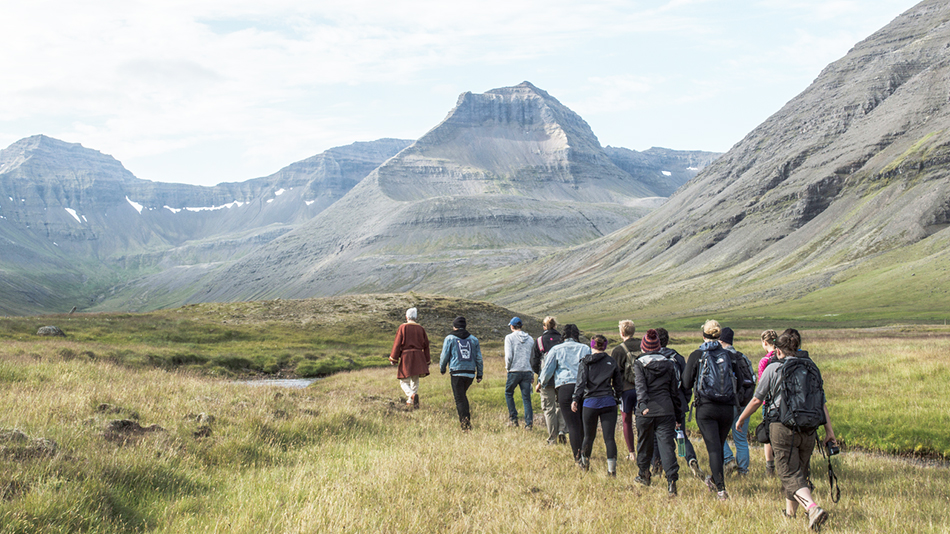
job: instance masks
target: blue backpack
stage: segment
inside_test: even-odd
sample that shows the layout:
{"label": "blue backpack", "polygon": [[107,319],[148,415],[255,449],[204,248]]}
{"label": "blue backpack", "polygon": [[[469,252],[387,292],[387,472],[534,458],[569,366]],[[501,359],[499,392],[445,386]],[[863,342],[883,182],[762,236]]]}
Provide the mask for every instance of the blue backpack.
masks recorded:
{"label": "blue backpack", "polygon": [[733,371],[732,360],[730,353],[721,347],[708,351],[704,351],[700,360],[700,368],[696,378],[695,389],[696,396],[712,402],[733,404],[737,404],[737,390],[736,377]]}

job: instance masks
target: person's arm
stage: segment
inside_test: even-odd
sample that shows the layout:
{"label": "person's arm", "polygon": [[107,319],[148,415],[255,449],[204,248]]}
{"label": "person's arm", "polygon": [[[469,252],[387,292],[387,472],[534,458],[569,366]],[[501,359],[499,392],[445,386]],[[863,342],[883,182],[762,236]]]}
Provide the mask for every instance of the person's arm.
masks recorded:
{"label": "person's arm", "polygon": [[679,393],[679,387],[676,380],[676,363],[671,359],[671,368],[672,376],[670,376],[669,385],[669,393],[672,401],[674,412],[675,421],[680,421],[684,413]]}
{"label": "person's arm", "polygon": [[509,335],[505,337],[504,344],[504,354],[505,370],[509,372],[514,354],[514,345],[513,347],[514,340],[513,336]]}
{"label": "person's arm", "polygon": [[612,376],[612,383],[614,391],[614,398],[619,404],[621,399],[623,390],[622,373],[619,367],[615,365],[614,370]]}
{"label": "person's arm", "polygon": [[745,421],[750,418],[753,413],[763,404],[763,401],[755,397],[753,397],[738,418],[735,427],[737,431],[741,432]]}
{"label": "person's arm", "polygon": [[473,342],[475,354],[476,372],[476,382],[481,382],[483,377],[483,361],[482,354],[480,350],[480,346],[477,338],[473,338]]}
{"label": "person's arm", "polygon": [[449,337],[446,337],[443,343],[440,358],[440,370],[441,374],[445,374],[446,370],[446,367],[449,363],[451,356],[451,343]]}
{"label": "person's arm", "polygon": [[687,404],[692,400],[693,389],[693,385],[695,382],[699,357],[703,353],[700,351],[694,351],[688,358],[682,376],[681,375],[682,383],[681,388],[684,394]]}
{"label": "person's arm", "polygon": [[397,365],[401,358],[402,346],[404,338],[404,329],[401,325],[397,330],[397,332],[391,352],[389,359],[391,365]]}
{"label": "person's arm", "polygon": [[543,355],[542,355],[538,345],[537,339],[536,338],[532,344],[532,352],[530,360],[530,363],[533,373],[540,376],[541,372],[541,366]]}
{"label": "person's arm", "polygon": [[636,413],[646,416],[649,411],[647,407],[649,398],[644,369],[642,364],[639,359],[634,362],[635,387],[637,396],[637,404]]}
{"label": "person's arm", "polygon": [[586,388],[588,369],[587,361],[585,359],[581,359],[578,364],[578,368],[573,398],[572,411],[579,411],[575,408],[583,399],[586,392]]}
{"label": "person's arm", "polygon": [[545,384],[553,377],[556,367],[556,359],[554,351],[549,351],[544,357],[541,368],[541,373],[539,374],[538,385]]}
{"label": "person's arm", "polygon": [[826,421],[824,426],[825,428],[825,443],[832,442],[836,442],[836,440],[827,404],[824,404],[823,408],[825,415]]}

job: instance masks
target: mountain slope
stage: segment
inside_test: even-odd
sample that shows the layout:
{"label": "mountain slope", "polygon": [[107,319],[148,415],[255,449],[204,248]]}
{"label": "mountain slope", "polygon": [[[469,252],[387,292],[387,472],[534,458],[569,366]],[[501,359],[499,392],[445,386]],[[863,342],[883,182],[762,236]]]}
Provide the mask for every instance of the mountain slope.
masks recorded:
{"label": "mountain slope", "polygon": [[[529,300],[534,310],[557,309],[592,314],[649,307],[658,315],[704,314],[726,308],[777,306],[847,281],[875,265],[899,265],[901,254],[885,254],[924,242],[947,243],[950,218],[950,111],[946,81],[950,77],[950,4],[925,0],[853,48],[845,57],[824,69],[813,84],[678,191],[662,207],[632,225],[581,249],[566,251],[543,262],[514,268],[523,276],[539,281],[537,290],[526,292],[501,284],[488,291],[500,303]],[[874,306],[873,288],[856,288],[855,305]],[[935,265],[944,260],[940,253],[916,260]],[[947,278],[931,280],[946,296]],[[485,278],[505,276],[502,270]]]}
{"label": "mountain slope", "polygon": [[416,290],[437,291],[453,287],[456,278],[550,253],[552,248],[587,242],[629,224],[663,201],[654,189],[614,165],[584,120],[545,92],[526,82],[518,86],[496,89],[480,95],[464,93],[446,119],[397,156],[383,164],[342,199],[296,231],[265,246],[198,286],[191,300],[222,300],[331,295],[343,292],[374,292]]}
{"label": "mountain slope", "polygon": [[269,177],[208,187],[152,182],[136,178],[111,156],[41,135],[23,139],[0,152],[0,282],[9,288],[0,297],[0,313],[18,313],[68,309],[77,304],[81,309],[106,296],[102,291],[138,274],[172,269],[179,266],[202,265],[231,260],[287,232],[325,209],[379,164],[407,146],[410,142],[390,139],[336,148],[291,165]]}

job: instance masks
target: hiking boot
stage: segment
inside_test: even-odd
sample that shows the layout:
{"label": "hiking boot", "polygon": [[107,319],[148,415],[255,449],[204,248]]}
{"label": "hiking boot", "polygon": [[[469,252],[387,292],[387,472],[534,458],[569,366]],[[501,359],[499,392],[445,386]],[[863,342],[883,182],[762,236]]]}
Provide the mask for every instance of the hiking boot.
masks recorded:
{"label": "hiking boot", "polygon": [[654,462],[652,465],[651,474],[654,475],[659,475],[663,473],[662,463],[658,462]]}
{"label": "hiking boot", "polygon": [[809,522],[809,528],[817,532],[820,531],[821,527],[828,518],[828,513],[820,507],[816,505],[807,511],[807,514]]}
{"label": "hiking boot", "polygon": [[717,492],[717,496],[718,500],[723,501],[728,500],[729,496],[725,489]]}
{"label": "hiking boot", "polygon": [[668,495],[669,497],[673,497],[677,496],[677,493],[676,480],[670,480],[668,483]]}
{"label": "hiking boot", "polygon": [[704,480],[705,483],[708,488],[711,492],[715,492],[717,491],[717,487],[713,480],[711,476],[707,476]]}
{"label": "hiking boot", "polygon": [[737,464],[734,460],[728,462],[724,464],[724,474],[730,474],[734,473],[737,469]]}
{"label": "hiking boot", "polygon": [[589,458],[585,457],[586,456],[581,455],[577,463],[580,468],[585,472],[589,470]]}
{"label": "hiking boot", "polygon": [[688,465],[693,475],[697,478],[701,480],[705,480],[705,475],[696,458],[693,458],[688,461]]}
{"label": "hiking boot", "polygon": [[649,473],[641,473],[636,476],[634,481],[642,485],[647,486],[651,486],[651,477]]}
{"label": "hiking boot", "polygon": [[519,425],[517,420],[509,420],[507,424],[508,427],[518,427]]}
{"label": "hiking boot", "polygon": [[565,434],[564,433],[560,433],[557,438],[557,443],[560,444],[565,444],[567,443],[567,439]]}
{"label": "hiking boot", "polygon": [[419,400],[419,396],[418,394],[414,394],[412,398],[412,402],[415,408],[418,408],[420,404]]}
{"label": "hiking boot", "polygon": [[769,467],[767,466],[765,470],[765,474],[767,478],[772,478],[776,476],[776,474],[774,466],[773,467]]}
{"label": "hiking boot", "polygon": [[608,458],[607,461],[608,477],[616,477],[617,462],[617,458]]}

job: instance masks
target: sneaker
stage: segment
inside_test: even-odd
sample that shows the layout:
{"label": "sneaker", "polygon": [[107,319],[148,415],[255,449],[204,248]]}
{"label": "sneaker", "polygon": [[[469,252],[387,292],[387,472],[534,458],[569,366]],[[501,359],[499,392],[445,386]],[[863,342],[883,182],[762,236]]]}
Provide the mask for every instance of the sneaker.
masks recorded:
{"label": "sneaker", "polygon": [[711,476],[707,476],[704,480],[705,483],[708,488],[711,492],[715,492],[717,491],[717,487],[713,480]]}
{"label": "sneaker", "polygon": [[651,486],[651,477],[648,472],[644,474],[638,474],[634,480],[635,482],[645,486]]}
{"label": "sneaker", "polygon": [[809,522],[809,528],[817,532],[820,531],[821,527],[828,518],[828,513],[820,507],[816,505],[807,511],[807,514]]}
{"label": "sneaker", "polygon": [[731,474],[737,470],[737,463],[733,460],[724,464],[724,474]]}
{"label": "sneaker", "polygon": [[688,465],[693,475],[697,478],[701,480],[705,480],[705,475],[696,458],[688,460]]}
{"label": "sneaker", "polygon": [[668,496],[673,497],[675,497],[677,494],[676,480],[670,480],[668,483]]}
{"label": "sneaker", "polygon": [[581,456],[578,461],[577,463],[580,468],[585,472],[589,470],[589,459],[583,456]]}
{"label": "sneaker", "polygon": [[725,489],[717,492],[717,496],[718,500],[723,501],[728,500],[729,496]]}

